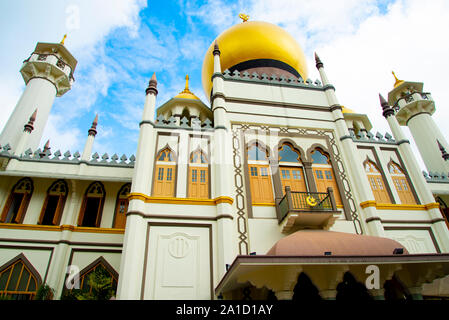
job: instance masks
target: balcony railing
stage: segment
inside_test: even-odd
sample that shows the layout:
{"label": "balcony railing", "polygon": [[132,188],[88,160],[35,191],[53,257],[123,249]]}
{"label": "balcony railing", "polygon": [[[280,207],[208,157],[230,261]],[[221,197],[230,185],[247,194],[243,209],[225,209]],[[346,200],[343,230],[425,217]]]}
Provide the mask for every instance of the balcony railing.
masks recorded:
{"label": "balcony railing", "polygon": [[291,188],[287,186],[285,189],[285,195],[279,202],[277,206],[277,215],[279,224],[281,224],[283,228],[283,232],[289,232],[293,227],[302,228],[310,227],[313,228],[325,228],[329,223],[334,221],[334,215],[339,213],[336,204],[332,188],[328,188],[326,193],[314,192],[303,192],[291,191]]}

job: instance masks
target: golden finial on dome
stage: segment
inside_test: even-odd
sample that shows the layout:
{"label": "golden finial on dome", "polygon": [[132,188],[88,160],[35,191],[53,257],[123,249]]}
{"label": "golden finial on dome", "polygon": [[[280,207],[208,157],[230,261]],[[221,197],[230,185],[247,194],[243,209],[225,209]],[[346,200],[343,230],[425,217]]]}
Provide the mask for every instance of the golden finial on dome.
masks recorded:
{"label": "golden finial on dome", "polygon": [[63,38],[60,43],[60,44],[64,45],[65,40],[67,36],[67,35],[66,33],[63,37]]}
{"label": "golden finial on dome", "polygon": [[244,22],[248,21],[248,20],[250,16],[243,13],[240,13],[239,16],[242,20]]}
{"label": "golden finial on dome", "polygon": [[189,86],[189,77],[187,74],[185,78],[186,82],[185,85],[185,89],[179,93],[179,94],[174,97],[176,98],[193,99],[195,99],[199,100],[199,98],[197,97],[190,91]]}
{"label": "golden finial on dome", "polygon": [[394,71],[392,71],[392,73],[395,79],[395,82],[394,86],[395,88],[402,84],[403,82],[404,84],[404,80],[399,80],[396,75]]}
{"label": "golden finial on dome", "polygon": [[189,77],[187,74],[185,78],[186,81],[185,88],[181,93],[191,93],[191,91],[189,89]]}

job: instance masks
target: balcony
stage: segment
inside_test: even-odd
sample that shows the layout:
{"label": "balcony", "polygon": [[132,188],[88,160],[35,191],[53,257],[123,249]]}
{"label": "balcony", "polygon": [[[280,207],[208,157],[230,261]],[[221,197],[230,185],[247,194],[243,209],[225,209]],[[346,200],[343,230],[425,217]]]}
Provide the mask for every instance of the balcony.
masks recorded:
{"label": "balcony", "polygon": [[326,193],[312,192],[303,192],[291,191],[290,187],[286,186],[285,189],[285,195],[279,202],[276,209],[279,224],[283,233],[288,233],[300,229],[308,228],[323,229],[330,227],[337,218],[340,213],[337,208],[332,188],[328,188]]}

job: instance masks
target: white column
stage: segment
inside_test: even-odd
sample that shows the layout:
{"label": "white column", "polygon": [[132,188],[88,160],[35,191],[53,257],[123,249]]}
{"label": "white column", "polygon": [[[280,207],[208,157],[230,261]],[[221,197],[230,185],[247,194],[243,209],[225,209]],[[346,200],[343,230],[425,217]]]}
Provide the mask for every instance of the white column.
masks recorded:
{"label": "white column", "polygon": [[[145,210],[145,203],[141,200],[135,199],[130,201],[127,216],[120,270],[120,275],[118,283],[117,299],[128,300],[141,299],[141,287],[143,279],[143,272],[147,225],[146,221],[142,216]],[[157,81],[154,73],[146,91],[147,92],[142,119],[140,126],[140,132],[132,181],[131,193],[142,193],[149,196],[152,178],[154,151],[154,126],[153,121],[155,110],[157,92]]]}
{"label": "white column", "polygon": [[88,131],[88,135],[83,152],[81,158],[81,160],[85,161],[89,161],[91,156],[94,142],[96,134],[97,134],[96,128],[98,123],[98,114],[97,114],[93,122],[91,127]]}
{"label": "white column", "polygon": [[[214,114],[214,135],[211,165],[214,167],[215,176],[212,177],[215,192],[214,197],[232,197],[231,189],[233,184],[232,179],[233,175],[232,158],[232,153],[228,150],[232,150],[231,129],[230,123],[227,118],[226,107],[224,92],[224,80],[221,73],[220,54],[217,42],[215,42],[213,53],[214,57],[214,69],[212,99],[212,110]],[[217,268],[218,272],[217,279],[221,279],[226,271],[225,265],[232,263],[234,256],[234,249],[233,234],[232,230],[233,224],[229,218],[222,218],[217,221],[217,240],[218,245],[217,264]],[[224,202],[217,205],[217,216],[224,215],[233,215],[233,209],[231,204]]]}
{"label": "white column", "polygon": [[29,115],[33,113],[34,110],[39,109],[39,114],[36,118],[34,126],[34,130],[30,136],[27,143],[24,148],[26,149],[30,148],[34,151],[38,148],[45,126],[57,92],[56,87],[48,80],[40,78],[32,78],[28,83],[23,93],[6,124],[0,136],[0,146],[9,143],[13,151],[17,148],[22,132],[23,124],[27,123]]}
{"label": "white column", "polygon": [[445,149],[448,150],[449,146],[445,138],[429,113],[421,113],[411,118],[407,123],[410,130],[428,171],[443,173],[449,173],[449,163],[443,159],[437,141],[438,140]]}
{"label": "white column", "polygon": [[[390,127],[394,137],[398,144],[399,151],[402,156],[404,163],[407,168],[408,173],[414,187],[422,204],[426,204],[435,203],[435,199],[431,191],[428,186],[426,181],[421,172],[421,170],[415,158],[415,156],[411,148],[410,143],[406,138],[395,116],[392,108],[388,106],[387,102],[381,96],[381,103],[384,110],[384,115]],[[449,232],[439,209],[437,208],[427,210],[430,219],[441,219],[443,220],[433,224],[432,227],[435,231],[434,233],[440,247],[443,252],[449,252]]]}
{"label": "white column", "polygon": [[[336,97],[334,87],[330,84],[324,69],[323,63],[315,53],[316,66],[320,74],[328,102],[331,107],[332,113],[335,120],[337,137],[340,139],[344,157],[351,166],[351,175],[353,176],[355,185],[353,186],[352,191],[356,194],[356,198],[361,202],[372,201],[375,199],[369,184],[363,165],[363,160],[360,158],[359,153],[350,135],[341,110],[342,109]],[[362,223],[367,226],[370,235],[380,236],[384,236],[385,232],[379,219],[370,219],[368,223]],[[377,209],[373,206],[369,206],[361,210],[364,212],[360,215],[364,219],[374,218],[377,217]]]}

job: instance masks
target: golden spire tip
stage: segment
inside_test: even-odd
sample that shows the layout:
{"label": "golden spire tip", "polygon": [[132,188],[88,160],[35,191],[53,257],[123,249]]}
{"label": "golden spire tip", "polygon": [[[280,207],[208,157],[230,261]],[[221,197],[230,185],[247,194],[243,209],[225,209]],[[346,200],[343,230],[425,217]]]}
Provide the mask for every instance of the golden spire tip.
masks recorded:
{"label": "golden spire tip", "polygon": [[240,13],[239,16],[242,20],[244,22],[248,21],[248,20],[250,16],[243,13]]}
{"label": "golden spire tip", "polygon": [[67,36],[67,34],[64,34],[63,38],[60,43],[60,44],[64,45],[65,40]]}
{"label": "golden spire tip", "polygon": [[405,81],[403,80],[398,79],[394,71],[392,71],[392,73],[395,79],[395,82],[394,87],[396,87],[403,83]]}

